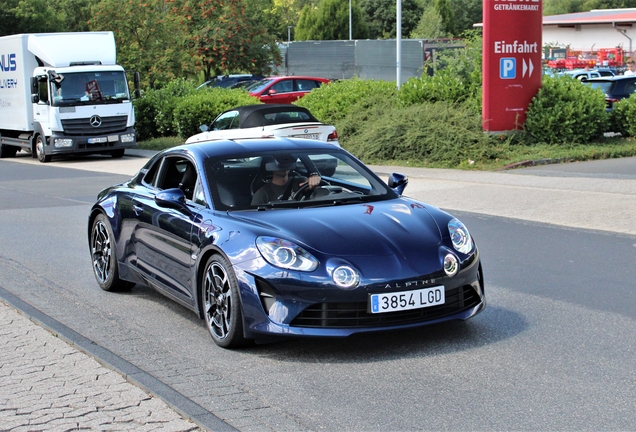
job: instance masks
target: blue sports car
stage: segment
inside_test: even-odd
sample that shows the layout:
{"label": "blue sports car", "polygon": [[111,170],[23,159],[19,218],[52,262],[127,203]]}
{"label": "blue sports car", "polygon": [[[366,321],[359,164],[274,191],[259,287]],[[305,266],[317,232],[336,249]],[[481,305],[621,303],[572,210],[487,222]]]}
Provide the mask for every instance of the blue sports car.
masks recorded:
{"label": "blue sports car", "polygon": [[150,286],[202,317],[215,343],[224,348],[237,347],[254,340],[268,340],[288,336],[347,336],[353,333],[408,328],[445,321],[470,319],[486,307],[484,284],[478,250],[466,227],[458,219],[433,206],[402,196],[408,178],[399,174],[390,175],[386,184],[348,151],[325,142],[301,139],[270,138],[204,142],[171,148],[155,155],[131,180],[102,190],[88,217],[88,240],[94,274],[100,287],[107,291],[129,289],[136,283]]}

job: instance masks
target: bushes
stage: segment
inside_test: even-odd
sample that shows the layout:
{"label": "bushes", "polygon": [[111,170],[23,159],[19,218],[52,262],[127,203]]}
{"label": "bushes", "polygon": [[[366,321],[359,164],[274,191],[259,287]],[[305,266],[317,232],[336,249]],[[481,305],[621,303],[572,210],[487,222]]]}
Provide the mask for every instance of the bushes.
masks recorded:
{"label": "bushes", "polygon": [[369,111],[360,110],[355,112],[348,121],[360,125],[356,132],[350,135],[344,132],[341,143],[344,147],[367,163],[384,163],[392,161],[413,161],[415,165],[432,165],[450,167],[468,166],[471,160],[493,159],[497,157],[493,138],[482,132],[481,117],[469,104],[456,104],[444,101],[429,102],[387,110],[384,106],[375,104]]}
{"label": "bushes", "polygon": [[359,102],[371,96],[378,96],[383,98],[391,103],[395,99],[397,92],[395,83],[386,81],[364,80],[355,78],[351,79],[333,82],[316,89],[296,102],[297,105],[308,108],[316,118],[325,123],[334,124],[345,118],[354,110],[354,106]]}
{"label": "bushes", "polygon": [[629,97],[613,104],[613,109],[609,116],[609,124],[608,131],[621,133],[621,135],[625,137],[630,136],[636,136],[636,125],[633,120],[636,119],[636,97]]}
{"label": "bushes", "polygon": [[137,140],[140,141],[163,136],[172,136],[176,135],[173,118],[173,110],[178,100],[185,96],[194,92],[194,85],[182,79],[178,79],[173,81],[163,88],[158,90],[151,89],[143,92],[143,97],[134,101],[136,124]]}
{"label": "bushes", "polygon": [[201,124],[209,123],[221,112],[235,106],[260,103],[259,99],[251,97],[246,91],[214,88],[207,88],[196,91],[192,84],[184,80],[176,80],[160,90],[149,90],[145,92],[142,98],[134,101],[136,120],[137,141],[142,141],[154,138],[180,135],[184,139],[198,132]]}
{"label": "bushes", "polygon": [[602,92],[567,76],[555,78],[544,76],[542,86],[530,104],[527,113],[524,128],[532,142],[553,144],[574,143],[586,143],[602,135],[606,130],[608,122],[608,117],[605,111],[605,100]]}
{"label": "bushes", "polygon": [[207,88],[199,90],[178,101],[174,109],[174,122],[178,135],[185,138],[200,132],[199,126],[203,124],[209,124],[221,112],[238,106],[254,104],[259,104],[260,100],[249,95],[246,91],[238,89]]}

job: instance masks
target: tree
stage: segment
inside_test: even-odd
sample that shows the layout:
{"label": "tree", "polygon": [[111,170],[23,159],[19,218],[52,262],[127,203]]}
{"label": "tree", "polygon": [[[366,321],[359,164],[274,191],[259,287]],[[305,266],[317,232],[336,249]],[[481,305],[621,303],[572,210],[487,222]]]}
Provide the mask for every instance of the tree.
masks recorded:
{"label": "tree", "polygon": [[[342,0],[322,0],[316,9],[306,5],[302,12],[296,29],[295,40],[345,40],[349,39],[349,3]],[[367,39],[369,34],[368,28],[363,18],[363,13],[356,1],[353,1],[351,11],[352,30],[351,33],[353,39]]]}
{"label": "tree", "polygon": [[431,4],[425,8],[418,25],[412,32],[410,36],[412,38],[432,39],[448,37],[449,36],[444,27],[441,17],[434,6]]}
{"label": "tree", "polygon": [[451,35],[456,35],[456,30],[454,17],[453,10],[450,3],[450,0],[434,0],[434,6],[441,18],[445,31]]}
{"label": "tree", "polygon": [[460,36],[465,32],[474,30],[474,24],[483,22],[483,7],[482,0],[450,0],[451,8],[453,11],[453,19],[455,31],[454,36]]}
{"label": "tree", "polygon": [[185,22],[181,13],[183,5],[182,0],[101,0],[92,10],[89,26],[93,30],[113,30],[117,42],[118,62],[128,70],[141,72],[143,86],[158,88],[178,77],[186,77],[194,73],[193,54],[186,45]]}
{"label": "tree", "polygon": [[[396,0],[361,0],[361,6],[364,11],[368,25],[371,39],[387,39],[396,37]],[[402,0],[401,6],[402,16],[402,37],[411,33],[417,26],[421,17],[423,10],[418,1],[414,0]]]}
{"label": "tree", "polygon": [[59,0],[55,2],[44,0],[6,0],[0,10],[0,35],[27,33],[63,32],[88,31],[88,23],[90,16],[90,8],[94,1],[88,0]]}
{"label": "tree", "polygon": [[280,55],[273,36],[268,33],[267,27],[262,24],[253,9],[248,8],[246,3],[242,0],[187,0],[183,9],[189,31],[188,40],[195,52],[196,67],[203,71],[206,80],[216,75],[245,71],[253,73],[268,73],[272,63],[280,64]]}
{"label": "tree", "polygon": [[280,40],[287,40],[289,34],[293,41],[295,38],[295,31],[301,16],[302,11],[305,6],[314,7],[319,3],[319,0],[272,0],[273,7],[271,12],[278,20],[278,25],[273,29],[272,33]]}

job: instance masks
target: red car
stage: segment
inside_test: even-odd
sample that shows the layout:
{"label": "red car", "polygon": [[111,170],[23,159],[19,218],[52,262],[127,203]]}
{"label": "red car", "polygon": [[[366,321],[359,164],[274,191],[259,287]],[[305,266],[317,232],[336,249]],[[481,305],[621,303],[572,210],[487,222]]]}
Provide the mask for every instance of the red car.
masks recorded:
{"label": "red car", "polygon": [[253,96],[259,97],[262,103],[284,103],[288,104],[295,101],[311,91],[312,89],[317,88],[331,80],[325,78],[302,76],[278,76],[276,77],[270,77],[256,82],[245,88]]}

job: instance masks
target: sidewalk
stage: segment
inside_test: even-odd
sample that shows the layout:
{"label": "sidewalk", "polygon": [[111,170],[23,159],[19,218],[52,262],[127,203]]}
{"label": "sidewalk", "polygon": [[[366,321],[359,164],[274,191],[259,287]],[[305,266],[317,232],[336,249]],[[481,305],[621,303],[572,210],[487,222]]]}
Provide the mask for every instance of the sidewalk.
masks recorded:
{"label": "sidewalk", "polygon": [[[63,431],[80,429],[99,430],[164,430],[175,431],[216,430],[235,430],[230,426],[148,375],[58,323],[23,304],[0,287],[0,296],[13,305],[0,301],[0,431]],[[481,172],[401,167],[373,166],[373,170],[385,180],[390,172],[400,172],[410,177],[405,194],[444,209],[478,213],[570,227],[615,232],[626,235],[636,235],[636,169],[621,175],[589,172],[589,165],[571,165],[562,171],[545,169]],[[114,165],[110,159],[65,161],[63,167],[132,175],[145,164],[148,154],[128,155]],[[30,158],[15,158],[26,163],[38,163]]]}
{"label": "sidewalk", "polygon": [[143,391],[138,387],[126,381],[122,375],[102,365],[95,360],[36,324],[7,304],[0,301],[0,393],[0,431],[65,431],[85,429],[91,430],[144,431],[164,430],[175,431],[196,431],[201,429],[193,422],[185,420],[163,401]]}

